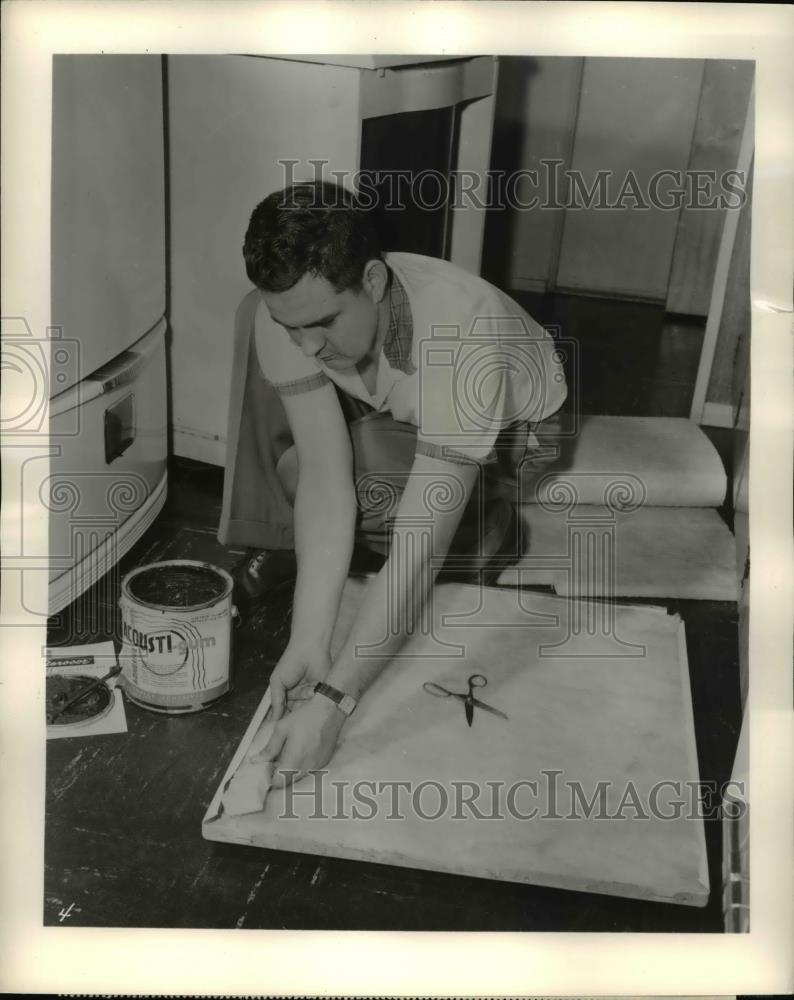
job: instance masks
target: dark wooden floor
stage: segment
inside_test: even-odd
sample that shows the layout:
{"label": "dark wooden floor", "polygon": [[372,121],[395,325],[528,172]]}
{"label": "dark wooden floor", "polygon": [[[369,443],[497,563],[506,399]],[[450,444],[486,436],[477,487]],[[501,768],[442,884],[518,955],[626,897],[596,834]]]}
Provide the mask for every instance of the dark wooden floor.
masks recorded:
{"label": "dark wooden floor", "polygon": [[[721,830],[717,819],[705,822],[712,895],[708,907],[697,909],[206,842],[201,836],[201,818],[263,692],[288,635],[290,598],[276,595],[237,630],[233,649],[234,690],[214,707],[182,718],[149,713],[126,701],[129,733],[48,743],[47,778],[44,923],[60,924],[60,912],[72,907],[62,926],[179,927],[330,929],[721,932]],[[703,330],[696,324],[666,322],[660,309],[560,299],[539,304],[562,317],[563,334],[581,338],[582,411],[685,416]],[[672,601],[665,604],[685,620],[701,780],[721,785],[730,775],[739,722],[736,605],[710,602]],[[134,566],[166,558],[198,558],[229,568],[242,552],[221,546],[216,538],[223,475],[220,469],[182,459],[171,460],[168,504],[153,526],[118,567],[117,578]],[[51,644],[119,637],[119,610],[107,601],[107,587],[98,585],[49,623]],[[718,435],[715,442],[728,459],[728,437]]]}
{"label": "dark wooden floor", "polygon": [[662,305],[557,294],[543,295],[513,291],[512,296],[542,324],[556,329],[565,341],[573,341],[575,357],[568,362],[569,406],[575,396],[581,413],[591,414],[689,416],[704,327],[703,321],[693,317],[665,315]]}

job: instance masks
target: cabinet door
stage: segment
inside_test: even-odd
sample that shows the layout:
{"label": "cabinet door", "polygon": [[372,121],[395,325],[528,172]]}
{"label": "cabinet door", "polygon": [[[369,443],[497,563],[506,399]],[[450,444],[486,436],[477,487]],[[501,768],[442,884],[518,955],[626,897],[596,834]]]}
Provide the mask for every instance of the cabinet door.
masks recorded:
{"label": "cabinet door", "polygon": [[[580,175],[589,190],[600,171],[608,171],[608,200],[617,201],[626,177],[632,172],[641,192],[646,193],[652,176],[660,170],[685,171],[688,164],[704,67],[703,60],[660,59],[589,58],[585,60],[571,169]],[[556,284],[558,288],[589,293],[665,301],[680,211],[653,207],[637,209],[628,196],[624,208],[606,209],[593,206],[566,210]]]}
{"label": "cabinet door", "polygon": [[314,177],[313,158],[326,160],[325,176],[338,169],[351,176],[359,166],[359,70],[260,57],[183,55],[168,57],[170,188],[171,361],[172,417],[175,453],[203,461],[223,465],[229,401],[227,396],[233,353],[233,325],[236,306],[252,287],[246,276],[241,246],[252,210],[266,195],[290,182]]}

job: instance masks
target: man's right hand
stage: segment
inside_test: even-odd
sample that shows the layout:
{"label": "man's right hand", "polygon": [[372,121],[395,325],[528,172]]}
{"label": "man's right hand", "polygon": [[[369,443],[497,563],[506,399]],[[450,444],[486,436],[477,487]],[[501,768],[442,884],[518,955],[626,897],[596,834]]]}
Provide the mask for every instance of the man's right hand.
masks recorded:
{"label": "man's right hand", "polygon": [[285,712],[288,703],[304,701],[312,697],[316,683],[325,679],[331,667],[329,649],[315,646],[302,647],[299,643],[290,642],[271,675],[270,686],[274,720],[279,720]]}

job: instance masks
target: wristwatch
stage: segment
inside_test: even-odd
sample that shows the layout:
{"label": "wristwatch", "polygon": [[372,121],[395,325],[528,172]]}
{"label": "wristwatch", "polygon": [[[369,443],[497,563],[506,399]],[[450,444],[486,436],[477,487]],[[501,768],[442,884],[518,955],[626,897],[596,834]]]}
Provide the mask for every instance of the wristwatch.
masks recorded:
{"label": "wristwatch", "polygon": [[332,686],[319,681],[314,688],[314,692],[323,695],[333,701],[342,712],[348,717],[351,715],[357,704],[356,700],[351,696],[340,691]]}

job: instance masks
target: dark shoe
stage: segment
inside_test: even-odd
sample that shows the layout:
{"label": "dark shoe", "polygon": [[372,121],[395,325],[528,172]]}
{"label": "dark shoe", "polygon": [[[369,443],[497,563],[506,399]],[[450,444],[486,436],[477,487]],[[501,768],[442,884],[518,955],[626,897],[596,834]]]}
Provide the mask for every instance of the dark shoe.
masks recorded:
{"label": "dark shoe", "polygon": [[516,564],[524,554],[526,547],[526,539],[524,522],[515,504],[509,501],[505,500],[508,510],[500,512],[498,523],[491,537],[494,542],[498,536],[499,527],[503,527],[502,539],[501,543],[492,554],[487,556],[487,560],[482,572],[482,583],[486,586],[496,586],[503,570]]}
{"label": "dark shoe", "polygon": [[383,566],[387,558],[388,550],[384,551],[370,547],[364,539],[360,541],[357,537],[357,543],[354,548],[349,571],[351,576],[367,576],[378,573]]}
{"label": "dark shoe", "polygon": [[241,561],[232,569],[231,574],[234,581],[233,602],[239,609],[246,609],[263,600],[277,589],[295,580],[297,573],[297,564],[294,550],[257,550],[251,549]]}

